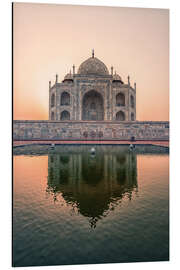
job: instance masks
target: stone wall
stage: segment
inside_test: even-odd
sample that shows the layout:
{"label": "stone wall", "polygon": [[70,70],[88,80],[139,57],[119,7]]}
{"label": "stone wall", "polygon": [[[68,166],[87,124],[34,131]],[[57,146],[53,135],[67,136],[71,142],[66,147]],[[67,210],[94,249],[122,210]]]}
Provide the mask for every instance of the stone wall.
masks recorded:
{"label": "stone wall", "polygon": [[74,140],[72,139],[79,140],[128,140],[133,137],[137,140],[169,140],[169,122],[165,121],[164,122],[160,121],[146,121],[142,122],[138,121],[131,122],[127,121],[122,122],[102,121],[94,122],[96,121],[68,121],[28,120],[13,120],[13,139],[16,140]]}

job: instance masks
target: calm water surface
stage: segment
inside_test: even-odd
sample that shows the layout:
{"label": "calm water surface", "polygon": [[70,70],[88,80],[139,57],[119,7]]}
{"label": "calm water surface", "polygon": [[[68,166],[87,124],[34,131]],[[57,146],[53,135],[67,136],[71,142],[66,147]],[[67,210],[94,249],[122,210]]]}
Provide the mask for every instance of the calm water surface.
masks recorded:
{"label": "calm water surface", "polygon": [[54,151],[46,149],[42,154],[31,151],[14,155],[13,204],[13,266],[21,266],[98,263],[169,260],[169,192],[168,188],[169,166],[169,153],[150,153],[139,151],[130,152],[125,146],[97,146],[95,157],[89,153],[90,146],[74,146],[65,147],[61,146]]}

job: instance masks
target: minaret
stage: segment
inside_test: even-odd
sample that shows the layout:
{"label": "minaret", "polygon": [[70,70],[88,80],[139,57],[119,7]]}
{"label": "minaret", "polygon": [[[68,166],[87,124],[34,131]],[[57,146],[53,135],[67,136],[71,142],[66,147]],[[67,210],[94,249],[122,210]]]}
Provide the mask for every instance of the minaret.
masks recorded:
{"label": "minaret", "polygon": [[113,77],[113,66],[111,66],[111,74]]}
{"label": "minaret", "polygon": [[135,81],[134,86],[135,92],[136,90],[136,83]]}
{"label": "minaret", "polygon": [[94,58],[94,49],[92,49],[92,58]]}
{"label": "minaret", "polygon": [[75,75],[75,65],[73,63],[73,75]]}
{"label": "minaret", "polygon": [[128,84],[130,87],[130,76],[128,74]]}
{"label": "minaret", "polygon": [[51,81],[49,81],[49,91],[51,88]]}
{"label": "minaret", "polygon": [[56,83],[58,83],[58,75],[56,73]]}

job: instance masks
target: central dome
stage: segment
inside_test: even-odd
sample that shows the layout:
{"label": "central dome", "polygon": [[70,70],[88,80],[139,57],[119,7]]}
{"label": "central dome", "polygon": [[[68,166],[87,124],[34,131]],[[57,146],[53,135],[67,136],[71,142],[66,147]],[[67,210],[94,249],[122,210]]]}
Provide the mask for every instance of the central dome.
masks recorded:
{"label": "central dome", "polygon": [[95,57],[90,57],[81,64],[78,70],[78,74],[87,75],[87,74],[102,75],[109,75],[108,69],[107,68],[105,64],[97,58]]}

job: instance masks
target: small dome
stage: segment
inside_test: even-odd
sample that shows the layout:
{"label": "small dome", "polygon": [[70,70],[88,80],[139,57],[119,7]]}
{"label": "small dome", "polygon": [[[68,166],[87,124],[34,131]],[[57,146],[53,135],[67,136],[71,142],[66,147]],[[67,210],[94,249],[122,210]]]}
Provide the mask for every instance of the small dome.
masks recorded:
{"label": "small dome", "polygon": [[113,80],[118,81],[122,81],[121,77],[117,74],[115,73],[113,76]]}
{"label": "small dome", "polygon": [[103,75],[109,75],[108,69],[107,68],[105,64],[97,58],[93,56],[83,62],[80,66],[78,70],[78,74],[82,74],[84,75],[88,74]]}
{"label": "small dome", "polygon": [[121,82],[123,84],[122,78],[117,74],[116,75],[116,71],[115,74],[113,76],[113,82]]}
{"label": "small dome", "polygon": [[64,78],[64,82],[66,80],[73,80],[73,76],[72,76],[71,72],[67,74],[66,74]]}

